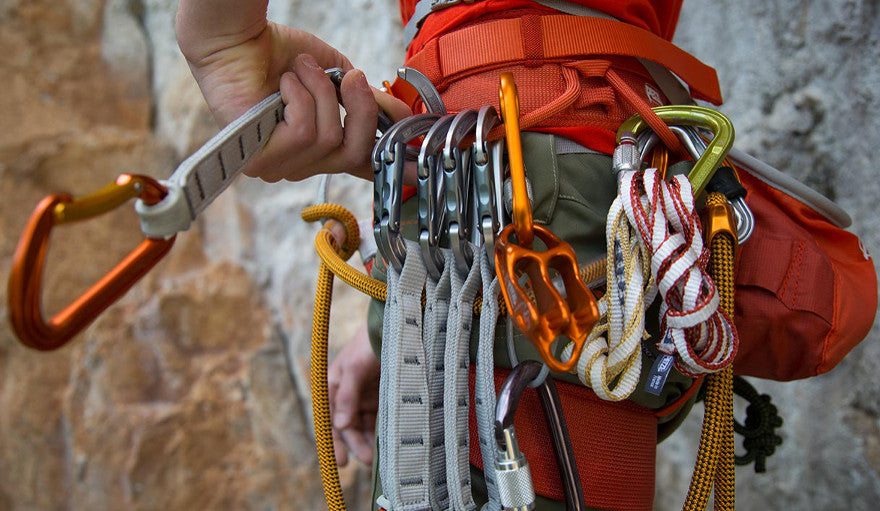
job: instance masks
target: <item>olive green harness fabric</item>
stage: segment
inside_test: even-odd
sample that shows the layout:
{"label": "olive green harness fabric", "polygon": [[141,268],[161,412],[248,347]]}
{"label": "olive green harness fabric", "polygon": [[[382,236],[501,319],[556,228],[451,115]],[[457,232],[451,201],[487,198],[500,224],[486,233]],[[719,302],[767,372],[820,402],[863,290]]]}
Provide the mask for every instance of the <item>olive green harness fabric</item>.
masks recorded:
{"label": "olive green harness fabric", "polygon": [[[605,238],[607,213],[617,193],[616,179],[611,170],[611,157],[603,154],[587,153],[555,154],[556,143],[554,135],[526,132],[522,136],[524,161],[527,176],[532,188],[532,205],[534,221],[545,226],[572,246],[576,253],[581,266],[605,256],[606,244]],[[643,371],[638,386],[628,400],[645,408],[659,410],[676,401],[692,385],[692,380],[672,369],[661,395],[656,396],[643,391],[648,371]],[[647,311],[646,327],[652,338],[644,342],[642,351],[643,367],[651,368],[657,353],[654,346],[658,337],[658,302]],[[368,322],[371,344],[378,355],[380,349],[384,303],[373,299],[369,307]],[[401,230],[406,239],[418,240],[417,200],[411,199],[403,204]],[[495,347],[495,366],[511,368],[507,345],[506,321],[503,315],[496,330]],[[658,420],[658,439],[662,440],[675,430],[690,410],[694,398],[676,412]],[[513,335],[516,355],[519,360],[531,359],[540,360],[537,351],[518,329]],[[581,385],[576,375],[568,373],[552,373],[555,379]],[[474,469],[472,476],[476,498],[481,496],[477,488],[482,485],[482,474]],[[385,269],[378,260],[372,270],[373,277],[385,281]],[[474,329],[470,342],[471,360],[476,357],[478,329]],[[541,505],[540,501],[538,509],[554,509]]]}

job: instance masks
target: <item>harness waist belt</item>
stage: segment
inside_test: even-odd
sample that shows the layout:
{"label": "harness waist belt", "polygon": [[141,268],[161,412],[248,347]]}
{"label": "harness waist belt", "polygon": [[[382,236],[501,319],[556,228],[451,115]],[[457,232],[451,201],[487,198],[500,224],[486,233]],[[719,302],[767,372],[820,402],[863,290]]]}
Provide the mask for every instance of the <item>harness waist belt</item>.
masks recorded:
{"label": "harness waist belt", "polygon": [[688,85],[693,97],[716,104],[723,102],[715,70],[670,42],[646,30],[615,20],[561,14],[505,19],[478,24],[451,32],[430,41],[408,61],[407,65],[420,70],[442,91],[446,83],[475,72],[523,62],[552,61],[564,61],[583,56],[615,56],[641,58],[658,63],[673,72]]}

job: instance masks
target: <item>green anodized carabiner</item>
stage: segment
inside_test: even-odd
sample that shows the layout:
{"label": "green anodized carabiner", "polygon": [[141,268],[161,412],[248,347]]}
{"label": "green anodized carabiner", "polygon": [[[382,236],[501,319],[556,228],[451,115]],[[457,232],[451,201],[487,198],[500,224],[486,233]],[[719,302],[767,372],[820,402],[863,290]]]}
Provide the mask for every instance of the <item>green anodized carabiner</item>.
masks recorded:
{"label": "green anodized carabiner", "polygon": [[[688,177],[693,189],[694,197],[698,197],[703,191],[717,169],[732,147],[735,135],[733,124],[725,115],[715,110],[703,107],[686,105],[658,106],[652,109],[666,124],[671,125],[691,126],[706,129],[712,132],[714,136],[703,154],[695,164]],[[620,126],[617,133],[617,143],[620,143],[622,135],[626,133],[631,133],[637,136],[651,127],[638,115],[634,115]]]}

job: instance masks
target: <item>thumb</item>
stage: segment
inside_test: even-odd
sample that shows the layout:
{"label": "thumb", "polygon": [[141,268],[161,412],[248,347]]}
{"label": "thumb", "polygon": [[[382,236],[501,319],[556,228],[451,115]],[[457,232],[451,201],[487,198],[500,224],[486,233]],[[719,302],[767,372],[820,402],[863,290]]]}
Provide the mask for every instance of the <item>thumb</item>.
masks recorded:
{"label": "thumb", "polygon": [[375,88],[373,88],[373,94],[378,104],[391,118],[395,122],[414,114],[407,104],[393,96],[393,95]]}

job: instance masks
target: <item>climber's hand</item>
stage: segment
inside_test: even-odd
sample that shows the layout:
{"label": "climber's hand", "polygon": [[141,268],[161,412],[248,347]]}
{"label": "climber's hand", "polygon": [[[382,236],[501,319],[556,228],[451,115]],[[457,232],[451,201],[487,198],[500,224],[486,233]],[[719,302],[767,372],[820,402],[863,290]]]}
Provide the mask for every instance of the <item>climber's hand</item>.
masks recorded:
{"label": "climber's hand", "polygon": [[379,362],[370,345],[365,326],[337,355],[328,369],[329,395],[336,459],[340,467],[348,464],[348,450],[361,462],[368,465],[372,465],[376,418],[378,410],[379,370]]}
{"label": "climber's hand", "polygon": [[[268,21],[266,15],[268,0],[180,0],[175,30],[178,43],[215,117],[225,126],[265,97],[279,90],[286,105],[283,122],[277,126],[265,148],[255,158],[244,173],[272,182],[284,179],[296,181],[324,172],[346,172],[365,178],[372,176],[368,157],[375,138],[378,102],[394,120],[410,114],[409,109],[402,102],[369,86],[363,73],[355,70],[345,56],[310,33]],[[346,114],[343,129],[335,88],[322,69],[339,66],[348,71],[341,85],[341,95]]]}

